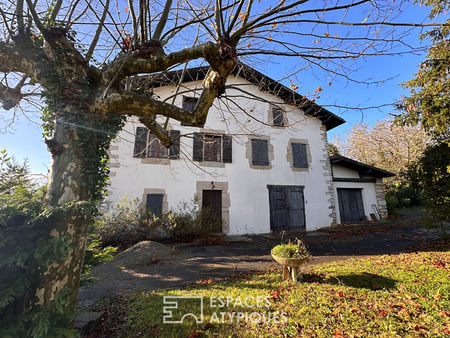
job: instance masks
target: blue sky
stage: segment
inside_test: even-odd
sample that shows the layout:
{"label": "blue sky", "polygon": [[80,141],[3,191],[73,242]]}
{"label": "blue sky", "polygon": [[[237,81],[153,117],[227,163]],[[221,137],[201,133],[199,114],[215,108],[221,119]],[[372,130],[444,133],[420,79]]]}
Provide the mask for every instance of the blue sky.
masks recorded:
{"label": "blue sky", "polygon": [[[401,95],[408,95],[398,84],[413,77],[413,73],[417,71],[417,66],[425,55],[416,55],[408,54],[401,56],[395,56],[373,57],[359,63],[359,70],[353,75],[361,79],[369,78],[384,79],[393,77],[395,78],[379,85],[370,86],[359,84],[355,84],[340,80],[333,80],[332,85],[328,86],[329,80],[322,74],[312,73],[307,70],[300,73],[298,77],[300,93],[313,92],[319,85],[324,89],[321,93],[321,97],[317,102],[321,104],[336,104],[344,106],[376,106],[397,101]],[[18,113],[17,122],[5,133],[0,133],[0,149],[6,148],[9,154],[14,155],[20,162],[27,157],[32,172],[46,174],[50,163],[50,158],[42,138],[38,118],[32,123]],[[329,131],[329,141],[336,135],[344,136],[344,132],[350,128],[356,123],[361,122],[372,124],[385,118],[390,113],[394,112],[392,107],[385,107],[380,110],[376,109],[368,110],[363,112],[352,110],[344,112],[330,106],[328,109],[343,117],[348,123]],[[428,9],[417,5],[412,5],[395,21],[402,22],[423,22],[427,15]],[[262,66],[257,68],[276,80],[282,77],[281,66],[285,67],[284,60],[279,60],[280,67],[276,67],[277,61],[266,67]],[[407,41],[416,46],[422,43],[418,38],[419,30],[414,30]],[[0,114],[6,113],[0,109]],[[5,125],[0,125],[1,130]]]}

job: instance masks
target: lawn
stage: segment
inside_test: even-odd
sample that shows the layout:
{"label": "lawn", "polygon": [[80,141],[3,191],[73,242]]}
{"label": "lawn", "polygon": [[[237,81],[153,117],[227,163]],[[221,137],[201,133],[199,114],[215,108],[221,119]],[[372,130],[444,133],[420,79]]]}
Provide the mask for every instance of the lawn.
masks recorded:
{"label": "lawn", "polygon": [[[450,282],[449,274],[450,252],[420,252],[411,254],[388,255],[359,259],[354,259],[314,266],[305,269],[304,281],[296,284],[282,281],[280,271],[251,275],[219,282],[204,281],[186,288],[147,293],[141,292],[129,294],[111,304],[101,333],[122,336],[202,337],[207,336],[232,337],[261,336],[281,336],[285,337],[302,336],[336,337],[355,336],[448,336],[450,332],[450,302],[449,298]],[[191,316],[185,319],[182,324],[163,324],[163,296],[203,296],[203,322],[197,324]],[[180,299],[179,309],[173,309],[172,318],[179,319],[186,313],[200,314],[200,303],[198,299]]]}

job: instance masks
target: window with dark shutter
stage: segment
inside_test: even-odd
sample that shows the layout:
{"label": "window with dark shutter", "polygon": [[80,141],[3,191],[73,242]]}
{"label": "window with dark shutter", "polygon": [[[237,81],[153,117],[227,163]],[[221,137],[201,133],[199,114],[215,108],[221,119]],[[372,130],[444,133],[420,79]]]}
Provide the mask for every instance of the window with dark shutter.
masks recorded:
{"label": "window with dark shutter", "polygon": [[158,216],[162,215],[162,208],[163,194],[147,194],[146,207],[148,212],[150,212]]}
{"label": "window with dark shutter", "polygon": [[303,143],[292,143],[293,164],[294,168],[308,168],[307,149],[307,145]]}
{"label": "window with dark shutter", "polygon": [[221,136],[211,135],[203,135],[203,160],[206,161],[221,162]]}
{"label": "window with dark shutter", "polygon": [[203,135],[199,133],[194,133],[193,140],[193,160],[196,161],[203,161]]}
{"label": "window with dark shutter", "polygon": [[222,138],[222,161],[225,163],[232,163],[232,137],[227,135],[223,135]]}
{"label": "window with dark shutter", "polygon": [[284,127],[285,126],[284,115],[284,111],[278,108],[274,108],[272,109],[273,119],[273,125],[276,126]]}
{"label": "window with dark shutter", "polygon": [[179,158],[180,150],[180,131],[178,130],[172,130],[168,132],[173,141],[173,143],[171,147],[169,149],[169,158],[172,159],[177,159]]}
{"label": "window with dark shutter", "polygon": [[[182,108],[187,111],[190,112],[192,112],[195,108],[196,105],[198,101],[198,98],[192,97],[183,96],[182,104]],[[191,126],[191,125],[187,123],[181,122],[181,125],[184,126]]]}
{"label": "window with dark shutter", "polygon": [[153,134],[150,133],[149,143],[148,148],[148,157],[153,158],[167,158],[168,154],[167,148],[161,144],[160,140]]}
{"label": "window with dark shutter", "polygon": [[251,140],[252,144],[252,164],[257,165],[269,165],[268,146],[268,140],[260,139],[253,139]]}
{"label": "window with dark shutter", "polygon": [[136,130],[135,142],[134,146],[133,157],[142,158],[146,157],[146,150],[148,133],[148,129],[144,127],[137,127]]}

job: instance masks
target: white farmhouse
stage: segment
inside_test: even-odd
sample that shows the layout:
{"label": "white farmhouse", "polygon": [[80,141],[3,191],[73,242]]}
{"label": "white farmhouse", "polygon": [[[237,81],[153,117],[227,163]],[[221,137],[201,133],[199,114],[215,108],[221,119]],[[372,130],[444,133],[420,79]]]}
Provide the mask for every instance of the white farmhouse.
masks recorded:
{"label": "white farmhouse", "polygon": [[[340,156],[328,157],[327,131],[346,121],[268,77],[245,65],[239,65],[228,79],[225,96],[216,100],[203,127],[194,127],[172,120],[161,119],[176,141],[170,149],[166,149],[137,119],[130,118],[111,147],[111,178],[108,199],[118,202],[123,195],[141,199],[143,208],[149,208],[156,214],[177,208],[180,203],[193,201],[200,207],[209,207],[222,221],[222,233],[229,234],[264,233],[281,230],[310,230],[341,223],[352,223],[371,218],[387,216],[382,179],[393,174]],[[147,84],[160,99],[190,110],[195,106],[207,68],[199,67],[185,71],[181,80],[181,71],[169,72],[165,78],[147,80]]]}

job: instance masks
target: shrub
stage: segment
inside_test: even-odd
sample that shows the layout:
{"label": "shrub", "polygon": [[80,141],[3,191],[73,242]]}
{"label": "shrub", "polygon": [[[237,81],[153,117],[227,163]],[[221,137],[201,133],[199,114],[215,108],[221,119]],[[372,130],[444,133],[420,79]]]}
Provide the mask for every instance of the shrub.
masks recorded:
{"label": "shrub", "polygon": [[110,261],[114,258],[114,254],[117,252],[118,248],[110,246],[104,247],[99,239],[99,236],[95,234],[88,234],[88,242],[86,246],[82,275],[86,275],[89,274],[94,266],[104,262]]}
{"label": "shrub", "polygon": [[95,224],[93,232],[99,236],[98,239],[105,245],[110,245],[124,247],[128,247],[138,242],[146,240],[165,241],[191,241],[208,238],[215,232],[219,232],[220,222],[211,213],[208,209],[204,209],[200,210],[194,203],[181,203],[177,209],[158,216],[151,213],[147,213],[143,215],[139,208],[140,202],[136,199],[129,201],[125,195],[118,204],[105,206],[103,214],[99,216]]}

